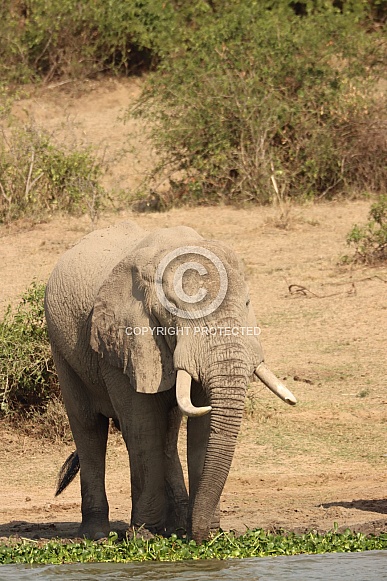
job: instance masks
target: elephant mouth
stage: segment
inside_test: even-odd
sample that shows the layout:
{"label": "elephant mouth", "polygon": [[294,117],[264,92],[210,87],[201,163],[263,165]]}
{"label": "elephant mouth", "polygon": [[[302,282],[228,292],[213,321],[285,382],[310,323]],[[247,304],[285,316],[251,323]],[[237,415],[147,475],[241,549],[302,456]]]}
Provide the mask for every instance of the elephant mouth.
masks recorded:
{"label": "elephant mouth", "polygon": [[[200,407],[194,406],[191,400],[191,383],[192,379],[189,373],[184,370],[180,369],[177,371],[176,388],[176,395],[178,406],[183,415],[190,417],[197,417],[202,416],[208,413],[212,410],[212,406],[204,406]],[[290,405],[295,405],[298,401],[291,392],[275,375],[264,363],[261,363],[255,368],[254,373],[262,382],[267,387],[284,402]]]}

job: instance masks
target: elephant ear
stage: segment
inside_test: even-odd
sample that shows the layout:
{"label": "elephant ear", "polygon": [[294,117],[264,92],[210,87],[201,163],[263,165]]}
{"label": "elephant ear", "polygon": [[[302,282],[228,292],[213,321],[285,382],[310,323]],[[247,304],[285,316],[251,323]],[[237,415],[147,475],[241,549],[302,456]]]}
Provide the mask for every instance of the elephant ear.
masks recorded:
{"label": "elephant ear", "polygon": [[91,324],[91,347],[112,365],[121,369],[129,378],[136,391],[144,393],[156,393],[170,389],[175,383],[175,372],[173,364],[173,357],[163,335],[157,334],[155,330],[159,324],[147,309],[144,289],[137,282],[138,274],[132,266],[133,262],[132,257],[127,257],[118,264],[111,272],[101,287],[95,300]]}

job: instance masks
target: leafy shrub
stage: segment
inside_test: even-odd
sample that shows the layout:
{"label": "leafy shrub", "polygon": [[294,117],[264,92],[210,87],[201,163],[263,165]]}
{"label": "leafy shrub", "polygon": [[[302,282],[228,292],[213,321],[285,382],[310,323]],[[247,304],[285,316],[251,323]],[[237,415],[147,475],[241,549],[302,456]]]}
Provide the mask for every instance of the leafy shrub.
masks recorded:
{"label": "leafy shrub", "polygon": [[380,200],[371,206],[369,214],[369,222],[363,226],[354,225],[347,237],[347,244],[355,248],[355,253],[351,261],[369,264],[373,264],[387,260],[387,196],[381,196]]}
{"label": "leafy shrub", "polygon": [[352,14],[339,14],[333,9],[316,11],[301,19],[284,3],[274,9],[274,3],[260,3],[241,2],[230,4],[207,20],[205,25],[187,32],[185,40],[151,77],[134,112],[150,122],[152,137],[162,159],[153,177],[168,176],[171,184],[171,202],[217,202],[237,203],[248,201],[268,202],[275,198],[328,198],[348,188],[382,190],[386,181],[386,120],[381,103],[371,97],[370,84],[384,55],[382,38],[378,33],[365,34]]}
{"label": "leafy shrub", "polygon": [[39,78],[49,81],[58,76],[80,77],[108,69],[120,69],[126,72],[137,68],[151,65],[153,58],[157,58],[162,41],[168,43],[171,18],[173,21],[173,11],[171,3],[154,0],[117,0],[107,2],[103,0],[84,1],[72,0],[27,0],[3,0],[0,10],[0,75],[14,81],[24,81]]}
{"label": "leafy shrub", "polygon": [[[42,78],[49,82],[53,77],[64,76],[78,77],[106,70],[119,70],[126,73],[150,68],[169,55],[173,48],[180,49],[193,30],[206,27],[211,20],[220,17],[232,7],[244,7],[252,2],[225,0],[197,0],[193,2],[185,0],[82,0],[50,0],[2,0],[0,7],[0,76],[11,81],[22,82]],[[352,0],[343,2],[318,0],[274,0],[266,0],[259,3],[271,11],[286,9],[292,14],[303,16],[322,8],[350,13],[369,28],[379,26],[385,21],[387,0]]]}
{"label": "leafy shrub", "polygon": [[24,127],[14,125],[8,132],[3,129],[0,144],[0,222],[8,222],[27,214],[40,215],[45,211],[57,210],[77,213],[90,212],[92,219],[101,204],[104,191],[99,182],[102,172],[102,164],[93,156],[91,148],[79,149],[69,149],[62,145],[55,145],[50,135],[32,125]]}
{"label": "leafy shrub", "polygon": [[0,325],[0,409],[3,415],[24,415],[33,409],[44,410],[50,399],[54,396],[59,397],[59,389],[57,377],[53,367],[53,363],[44,315],[44,293],[45,285],[33,283],[24,294],[15,311],[9,306]]}

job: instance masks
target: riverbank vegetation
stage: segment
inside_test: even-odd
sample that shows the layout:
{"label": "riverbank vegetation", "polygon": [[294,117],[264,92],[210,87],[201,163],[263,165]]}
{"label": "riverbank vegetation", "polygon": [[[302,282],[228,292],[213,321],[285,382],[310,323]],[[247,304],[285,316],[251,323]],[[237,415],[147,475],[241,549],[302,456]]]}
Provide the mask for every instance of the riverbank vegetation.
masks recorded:
{"label": "riverbank vegetation", "polygon": [[297,535],[292,533],[282,534],[267,532],[260,529],[249,531],[239,537],[231,533],[219,532],[210,539],[198,545],[195,541],[180,539],[174,534],[169,538],[157,537],[143,539],[140,533],[132,539],[125,539],[118,542],[116,533],[111,533],[109,538],[96,542],[85,540],[78,540],[69,543],[56,540],[47,542],[26,540],[11,542],[0,547],[0,564],[20,563],[35,564],[52,564],[110,562],[116,563],[154,561],[170,562],[207,559],[227,559],[308,554],[321,554],[331,552],[354,552],[383,549],[387,549],[387,534],[376,537],[368,537],[360,533],[354,533],[349,530],[339,534],[336,530],[323,534],[313,532]]}

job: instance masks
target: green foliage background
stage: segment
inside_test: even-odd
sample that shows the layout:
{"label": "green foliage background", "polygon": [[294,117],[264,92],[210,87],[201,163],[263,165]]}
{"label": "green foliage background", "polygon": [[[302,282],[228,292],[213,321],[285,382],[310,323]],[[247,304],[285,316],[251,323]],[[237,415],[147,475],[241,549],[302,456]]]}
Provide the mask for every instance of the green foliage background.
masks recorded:
{"label": "green foliage background", "polygon": [[[283,198],[318,199],[367,191],[382,192],[386,182],[386,100],[378,94],[376,82],[385,73],[386,53],[385,29],[387,0],[240,0],[235,2],[228,0],[92,0],[4,0],[0,7],[0,80],[9,84],[36,81],[48,82],[57,78],[81,78],[99,73],[134,74],[148,72],[146,87],[134,113],[147,119],[161,162],[142,189],[149,192],[161,181],[169,180],[170,190],[161,200],[164,206],[186,203],[264,203]],[[79,164],[69,158],[59,161],[60,172],[67,171],[67,161],[82,173],[86,160]],[[73,187],[65,185],[71,199],[79,199]],[[49,164],[58,167],[56,156],[50,155]],[[1,196],[4,205],[8,195],[5,190]],[[60,198],[61,185],[53,196]]]}
{"label": "green foliage background", "polygon": [[0,411],[4,416],[16,414],[22,415],[32,410],[43,410],[48,401],[54,396],[59,396],[59,387],[56,374],[54,370],[44,313],[44,297],[45,285],[33,283],[23,295],[17,307],[13,310],[10,305],[0,323]]}
{"label": "green foliage background", "polygon": [[[302,17],[319,14],[346,14],[369,30],[379,27],[385,22],[387,7],[386,0],[265,0],[256,1],[206,0],[90,0],[3,0],[0,6],[0,77],[18,82],[43,77],[46,81],[61,75],[79,76],[112,69],[130,72],[152,68],[161,61],[169,58],[172,51],[181,49],[186,41],[195,38],[197,31],[203,31],[216,20],[221,21],[226,13],[250,10],[253,18],[257,9],[284,17],[295,15]],[[223,28],[227,32],[227,16]],[[209,30],[208,39],[213,34]]]}
{"label": "green foliage background", "polygon": [[359,20],[363,3],[353,3],[352,9],[339,11],[330,3],[305,3],[305,16],[296,15],[290,3],[258,2],[225,3],[222,10],[203,19],[202,25],[189,29],[183,41],[160,63],[156,72],[148,78],[148,83],[134,112],[149,121],[153,140],[162,158],[154,177],[169,177],[173,191],[165,200],[166,204],[216,202],[237,203],[252,201],[262,203],[285,197],[304,199],[328,198],[350,190],[384,191],[387,175],[385,160],[387,155],[385,101],[376,95],[375,84],[385,64],[385,42],[378,30],[371,33]]}

